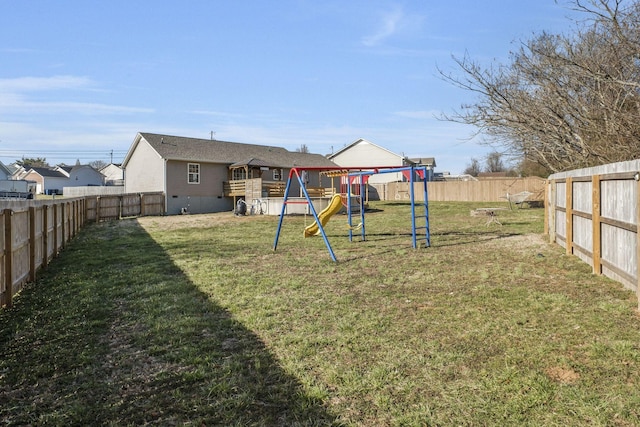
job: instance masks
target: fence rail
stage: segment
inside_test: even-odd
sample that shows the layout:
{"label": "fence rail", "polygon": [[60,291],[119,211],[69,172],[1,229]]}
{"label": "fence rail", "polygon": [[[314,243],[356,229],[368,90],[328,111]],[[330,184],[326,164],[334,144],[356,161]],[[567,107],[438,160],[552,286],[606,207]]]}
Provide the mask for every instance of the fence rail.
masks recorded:
{"label": "fence rail", "polygon": [[639,194],[640,190],[640,160],[556,174],[549,177],[547,192],[545,231],[549,236],[550,240],[565,247],[567,254],[575,255],[592,266],[594,274],[605,275],[621,283],[627,288],[637,293],[640,303],[640,278],[638,272],[638,262],[640,258],[640,234],[637,229],[640,222]]}
{"label": "fence rail", "polygon": [[12,305],[14,295],[21,290],[26,283],[34,281],[38,270],[47,265],[87,222],[94,222],[131,216],[154,215],[164,215],[164,193],[148,193],[57,199],[59,200],[0,201],[0,223],[4,229],[0,236],[0,307]]}

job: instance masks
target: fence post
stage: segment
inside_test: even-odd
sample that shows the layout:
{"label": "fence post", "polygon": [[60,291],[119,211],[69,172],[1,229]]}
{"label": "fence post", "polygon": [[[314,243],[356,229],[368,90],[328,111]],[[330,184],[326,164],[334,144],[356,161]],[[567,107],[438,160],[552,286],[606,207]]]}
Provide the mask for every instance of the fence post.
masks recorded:
{"label": "fence post", "polygon": [[73,236],[77,235],[78,229],[78,202],[79,201],[75,200],[71,202],[72,204],[72,213],[71,217],[73,222]]}
{"label": "fence post", "polygon": [[62,218],[61,225],[61,243],[60,247],[61,249],[65,247],[66,241],[66,228],[67,230],[66,221],[67,216],[66,211],[66,203],[62,203],[60,204],[61,210],[61,214]]}
{"label": "fence post", "polygon": [[85,227],[84,226],[86,222],[87,214],[87,201],[86,197],[82,199],[81,208],[81,219],[82,217],[81,227]]}
{"label": "fence post", "polygon": [[601,254],[601,175],[593,175],[592,180],[592,256],[593,274],[602,275]]}
{"label": "fence post", "polygon": [[36,273],[36,219],[36,207],[32,206],[29,209],[29,279],[27,279],[31,282],[35,281]]}
{"label": "fence post", "polygon": [[[636,221],[636,243],[637,247],[636,256],[636,292],[638,300],[638,310],[640,310],[640,179],[636,181]],[[634,176],[634,180],[636,177],[640,178],[640,176],[638,172]]]}
{"label": "fence post", "polygon": [[550,206],[549,204],[551,187],[549,181],[547,181],[545,185],[544,196],[545,199],[543,203],[544,203],[544,234],[548,236],[549,236],[549,216],[550,218],[549,212]]}
{"label": "fence post", "polygon": [[143,193],[139,193],[140,212],[140,217],[145,216],[145,206],[144,195]]}
{"label": "fence post", "polygon": [[48,234],[49,222],[48,218],[49,212],[49,205],[44,203],[43,208],[43,226],[42,224],[43,232],[43,257],[42,262],[43,266],[47,266],[49,262],[48,255],[48,243],[49,239]]}
{"label": "fence post", "polygon": [[566,254],[571,255],[573,252],[573,196],[573,185],[571,177],[567,177],[565,187],[566,185],[565,191],[566,195],[565,199],[566,225]]}
{"label": "fence post", "polygon": [[58,236],[58,223],[59,219],[58,210],[58,205],[53,204],[55,205],[52,205],[54,211],[53,212],[53,255],[57,254],[59,245]]}
{"label": "fence post", "polygon": [[547,209],[550,209],[549,216],[549,239],[550,243],[556,243],[556,221],[557,205],[556,194],[557,188],[557,184],[556,180],[550,180],[549,196],[549,201]]}
{"label": "fence post", "polygon": [[5,275],[5,302],[7,307],[12,307],[13,287],[13,269],[12,254],[13,256],[12,248],[13,244],[12,219],[13,211],[10,209],[5,209],[4,212],[5,249],[4,247],[5,255],[5,263],[4,267]]}
{"label": "fence post", "polygon": [[96,205],[95,212],[96,210],[95,217],[96,215],[95,222],[98,223],[100,222],[100,196],[96,196]]}

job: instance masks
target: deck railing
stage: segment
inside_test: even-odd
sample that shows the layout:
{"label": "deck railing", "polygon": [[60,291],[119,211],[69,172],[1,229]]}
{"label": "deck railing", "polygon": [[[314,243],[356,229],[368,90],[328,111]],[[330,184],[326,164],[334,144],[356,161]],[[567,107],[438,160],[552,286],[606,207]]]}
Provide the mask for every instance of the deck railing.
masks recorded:
{"label": "deck railing", "polygon": [[244,197],[248,199],[253,199],[265,197],[283,197],[286,186],[286,182],[278,181],[266,181],[259,178],[252,179],[236,180],[223,182],[224,196],[229,197]]}

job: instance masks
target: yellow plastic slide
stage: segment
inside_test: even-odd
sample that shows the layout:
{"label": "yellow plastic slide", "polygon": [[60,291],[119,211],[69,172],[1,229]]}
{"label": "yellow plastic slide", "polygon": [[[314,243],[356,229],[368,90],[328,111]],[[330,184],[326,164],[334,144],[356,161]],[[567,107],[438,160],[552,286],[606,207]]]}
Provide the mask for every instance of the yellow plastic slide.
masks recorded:
{"label": "yellow plastic slide", "polygon": [[[335,194],[332,198],[328,206],[319,213],[318,217],[323,228],[332,216],[339,212],[342,206],[342,202],[340,194]],[[316,236],[320,234],[320,230],[318,225],[315,220],[311,225],[307,226],[304,230],[304,237]]]}

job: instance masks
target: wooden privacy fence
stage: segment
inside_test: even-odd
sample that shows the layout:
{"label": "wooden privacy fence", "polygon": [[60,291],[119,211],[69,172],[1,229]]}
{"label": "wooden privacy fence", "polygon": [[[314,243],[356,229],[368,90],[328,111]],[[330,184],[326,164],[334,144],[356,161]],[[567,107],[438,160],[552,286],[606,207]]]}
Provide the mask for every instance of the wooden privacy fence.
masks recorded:
{"label": "wooden privacy fence", "polygon": [[38,270],[46,265],[54,258],[70,239],[74,237],[86,223],[135,216],[164,214],[164,193],[149,193],[145,194],[130,194],[107,196],[94,196],[53,200],[9,201],[0,201],[0,223],[4,229],[0,236],[0,307],[12,305],[13,296],[27,283],[34,281]]}
{"label": "wooden privacy fence", "polygon": [[[493,178],[485,180],[467,181],[427,182],[429,201],[458,201],[481,202],[505,202],[507,193],[514,194],[526,191],[533,193],[529,200],[544,201],[545,179],[533,177],[525,178]],[[393,182],[385,184],[372,184],[378,193],[380,200],[409,200],[409,182]],[[422,197],[421,183],[414,183],[416,197]]]}
{"label": "wooden privacy fence", "polygon": [[29,206],[25,203],[24,207],[4,208],[0,213],[0,221],[3,226],[3,233],[0,233],[0,306],[11,306],[13,297],[26,283],[35,280],[36,271],[49,263],[64,246],[68,240],[72,238],[84,224],[86,220],[84,199],[69,199],[48,203],[34,203]]}
{"label": "wooden privacy fence", "polygon": [[163,215],[165,211],[165,195],[161,192],[156,193],[134,193],[115,195],[87,196],[85,199],[87,203],[87,220],[97,222],[105,220],[112,220],[129,217],[142,216],[154,216]]}
{"label": "wooden privacy fence", "polygon": [[640,160],[635,160],[551,175],[548,181],[545,226],[545,230],[551,241],[566,247],[566,253],[575,255],[592,266],[594,274],[603,274],[621,283],[627,288],[637,293],[640,299],[638,264],[640,257],[640,246],[638,228],[640,221],[640,210],[638,204],[640,189]]}

